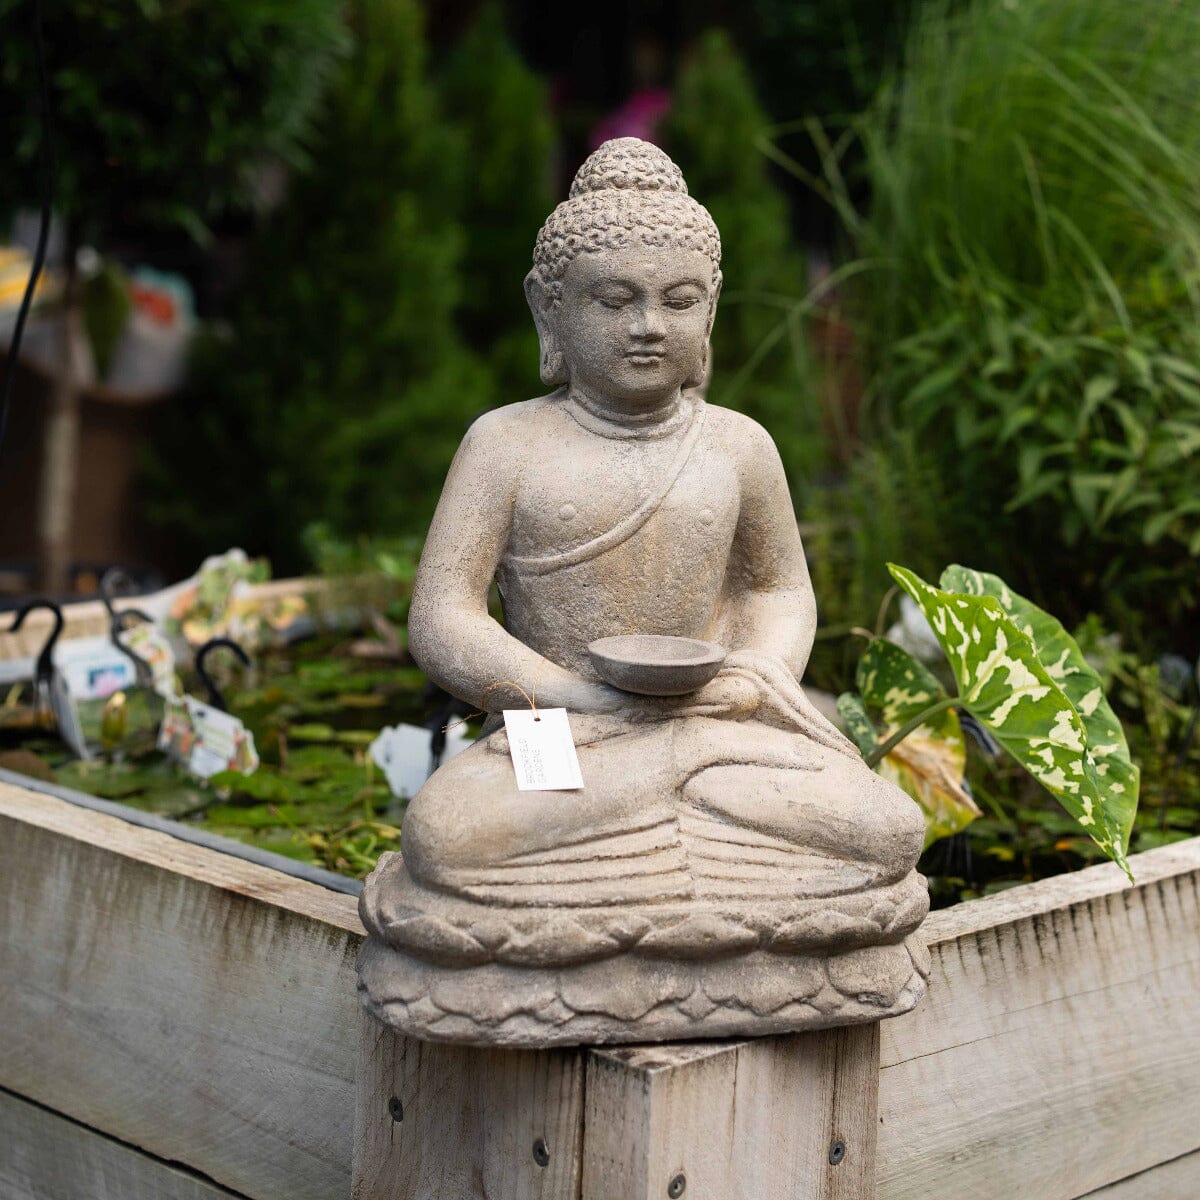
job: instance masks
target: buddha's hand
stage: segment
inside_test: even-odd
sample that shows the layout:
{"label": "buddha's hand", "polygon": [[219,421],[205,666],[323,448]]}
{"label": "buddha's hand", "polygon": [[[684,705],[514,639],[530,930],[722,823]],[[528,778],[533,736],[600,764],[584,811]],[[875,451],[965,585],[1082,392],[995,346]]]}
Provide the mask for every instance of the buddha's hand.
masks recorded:
{"label": "buddha's hand", "polygon": [[651,720],[701,716],[736,719],[753,715],[759,707],[762,697],[761,686],[743,670],[724,670],[697,691],[680,696],[666,697],[638,697],[638,717]]}

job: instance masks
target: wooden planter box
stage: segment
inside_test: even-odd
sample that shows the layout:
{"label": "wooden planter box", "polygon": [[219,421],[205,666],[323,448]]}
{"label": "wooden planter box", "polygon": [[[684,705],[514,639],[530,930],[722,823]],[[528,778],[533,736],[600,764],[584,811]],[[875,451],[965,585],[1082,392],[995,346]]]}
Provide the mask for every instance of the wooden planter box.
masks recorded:
{"label": "wooden planter box", "polygon": [[[354,882],[133,810],[0,772],[0,1199],[5,1200],[342,1200],[651,1200],[676,1194],[686,1200],[1075,1200],[1191,1200],[1200,1195],[1200,838],[1134,857],[1134,888],[1111,866],[1096,867],[934,913],[924,927],[934,965],[928,999],[912,1014],[863,1029],[781,1038],[640,1048],[484,1052],[408,1043],[358,1013],[353,965],[362,936]],[[38,612],[18,635],[0,632],[0,659],[34,656],[50,619]],[[107,631],[102,605],[69,605],[66,637]],[[312,580],[263,585],[264,594],[311,592]]]}
{"label": "wooden planter box", "polygon": [[[333,1200],[351,1196],[356,1102],[359,1157],[395,1168],[370,1181],[360,1169],[356,1196],[460,1200],[627,1200],[667,1196],[677,1174],[686,1176],[685,1200],[776,1200],[815,1197],[1004,1200],[1183,1200],[1200,1195],[1200,838],[1134,857],[1135,887],[1107,865],[1029,885],[931,915],[925,928],[934,961],[929,997],[914,1013],[862,1031],[633,1050],[483,1052],[408,1044],[358,1016],[353,963],[362,934],[354,897],[195,841],[167,823],[131,824],[114,804],[83,807],[5,774],[0,792],[0,1195],[10,1198]],[[804,1085],[821,1054],[826,1060],[826,1091]],[[844,1160],[834,1166],[825,1153],[831,1137],[845,1144]]]}

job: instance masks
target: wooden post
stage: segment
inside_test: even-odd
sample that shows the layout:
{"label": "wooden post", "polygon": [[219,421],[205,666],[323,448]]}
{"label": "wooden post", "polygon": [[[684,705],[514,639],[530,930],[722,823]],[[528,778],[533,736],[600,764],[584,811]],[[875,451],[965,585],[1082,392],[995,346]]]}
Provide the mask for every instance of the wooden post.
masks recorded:
{"label": "wooden post", "polygon": [[407,1040],[362,1013],[354,1162],[353,1200],[717,1200],[875,1200],[879,1033],[877,1025],[735,1042],[537,1051],[487,1050],[433,1045]]}
{"label": "wooden post", "polygon": [[676,1197],[719,1200],[872,1200],[874,1195],[879,1049],[878,1024],[858,1027],[732,1043],[673,1044],[593,1051],[588,1060],[582,1200],[662,1200]]}
{"label": "wooden post", "polygon": [[403,1038],[362,1011],[354,1148],[352,1197],[361,1200],[577,1200],[583,1128],[584,1053],[576,1049],[539,1051],[491,1050],[429,1044]]}

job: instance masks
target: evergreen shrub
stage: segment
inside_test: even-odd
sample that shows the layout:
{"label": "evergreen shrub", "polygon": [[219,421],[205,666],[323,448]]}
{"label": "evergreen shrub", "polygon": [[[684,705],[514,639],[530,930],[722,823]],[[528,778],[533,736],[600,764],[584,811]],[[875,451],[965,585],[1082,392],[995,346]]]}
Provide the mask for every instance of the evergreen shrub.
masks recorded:
{"label": "evergreen shrub", "polygon": [[769,429],[777,443],[794,487],[800,489],[822,454],[820,419],[813,393],[803,309],[807,289],[805,261],[794,240],[786,197],[771,177],[769,163],[762,150],[770,125],[757,99],[746,66],[724,31],[712,30],[692,50],[677,79],[670,115],[662,130],[664,145],[681,167],[690,191],[709,209],[721,233],[724,285],[713,337],[713,378],[708,398],[745,411]]}
{"label": "evergreen shrub", "polygon": [[263,224],[251,248],[249,270],[225,336],[208,337],[196,355],[189,393],[157,440],[152,475],[157,521],[199,551],[232,544],[272,554],[278,572],[306,566],[303,531],[312,521],[325,521],[337,533],[402,535],[424,531],[454,450],[471,418],[494,402],[490,371],[463,342],[456,324],[463,245],[460,211],[467,180],[466,140],[443,116],[428,76],[421,12],[416,0],[355,0],[350,16],[355,46],[333,80],[311,145],[309,167],[293,177],[285,203]]}

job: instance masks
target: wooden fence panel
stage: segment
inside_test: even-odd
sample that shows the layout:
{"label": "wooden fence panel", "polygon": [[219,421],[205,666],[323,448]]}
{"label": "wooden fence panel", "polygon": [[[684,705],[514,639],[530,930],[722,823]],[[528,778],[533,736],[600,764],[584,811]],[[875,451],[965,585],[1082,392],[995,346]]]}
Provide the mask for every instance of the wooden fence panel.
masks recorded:
{"label": "wooden fence panel", "polygon": [[332,1200],[349,1192],[357,1028],[354,958],[362,935],[353,899],[282,873],[16,787],[0,786],[0,1085],[163,1159],[185,1163],[228,1188],[260,1200]]}
{"label": "wooden fence panel", "polygon": [[5,1200],[239,1200],[236,1194],[175,1166],[167,1164],[5,1092],[0,1092],[0,1196]]}
{"label": "wooden fence panel", "polygon": [[914,1013],[883,1023],[880,1094],[879,1200],[924,1200],[933,1195],[988,1200],[1037,1195],[1038,1200],[1069,1200],[1200,1148],[1200,838],[1136,856],[1134,888],[1110,865],[1029,885],[931,915],[926,927],[933,960],[930,995]]}
{"label": "wooden fence panel", "polygon": [[1196,1200],[1200,1195],[1200,1151],[1190,1153],[1088,1194],[1083,1200]]}
{"label": "wooden fence panel", "polygon": [[[0,1085],[163,1160],[187,1164],[219,1186],[257,1200],[337,1200],[350,1194],[359,1023],[353,965],[361,934],[353,899],[255,864],[17,787],[0,786]],[[926,928],[934,958],[930,995],[917,1011],[880,1027],[878,1200],[921,1200],[947,1194],[967,1200],[1072,1200],[1090,1192],[1117,1200],[1192,1200],[1200,1159],[1200,838],[1135,857],[1136,888],[1107,866],[1037,883],[931,915]],[[862,1030],[815,1036],[846,1069],[831,1090],[813,1064],[830,1061],[795,1039],[559,1054],[557,1073],[532,1071],[478,1075],[471,1051],[430,1048],[380,1060],[373,1114],[387,1085],[435,1097],[414,1110],[444,1145],[481,1145],[484,1161],[516,1163],[509,1179],[535,1182],[527,1195],[566,1200],[636,1200],[664,1195],[675,1173],[686,1175],[686,1197],[852,1200],[869,1195],[870,1136],[861,1119],[875,1099]],[[503,1141],[450,1105],[488,1077],[504,1096],[527,1089],[537,1104],[507,1100]],[[552,1165],[533,1171],[522,1146],[539,1116]],[[821,1168],[830,1139],[847,1143],[842,1164]],[[499,1194],[474,1177],[464,1197]]]}

